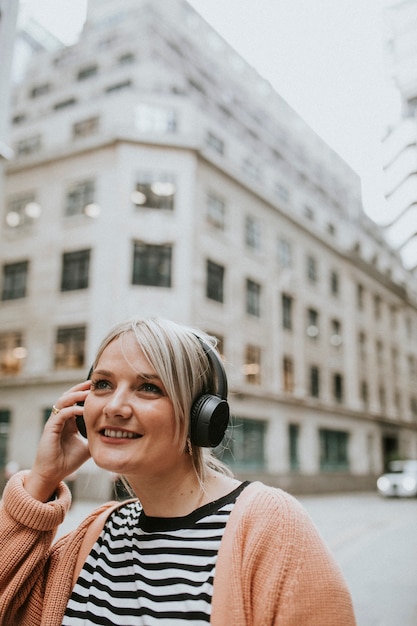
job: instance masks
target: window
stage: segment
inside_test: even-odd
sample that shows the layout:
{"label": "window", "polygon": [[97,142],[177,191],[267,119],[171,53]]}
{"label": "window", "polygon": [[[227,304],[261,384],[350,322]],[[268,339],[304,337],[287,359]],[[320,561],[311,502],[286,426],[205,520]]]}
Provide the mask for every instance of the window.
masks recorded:
{"label": "window", "polygon": [[257,283],[247,278],[246,283],[246,312],[251,315],[258,317],[260,317],[261,313],[261,286]]}
{"label": "window", "polygon": [[255,218],[251,216],[247,216],[245,224],[245,240],[246,246],[256,252],[260,252],[261,248],[261,226],[259,221]]}
{"label": "window", "polygon": [[188,80],[188,85],[194,90],[205,96],[207,95],[203,85],[199,82],[193,78],[188,77],[187,82]]}
{"label": "window", "polygon": [[380,296],[379,295],[375,295],[374,298],[374,311],[375,319],[379,320],[381,317],[381,307],[382,301]]}
{"label": "window", "polygon": [[50,407],[43,408],[42,413],[43,418],[42,421],[43,426],[45,425],[49,418],[52,410],[52,406],[48,406]]}
{"label": "window", "polygon": [[65,109],[73,106],[77,104],[77,102],[76,98],[72,97],[65,100],[59,102],[54,105],[54,110],[57,111]]}
{"label": "window", "polygon": [[274,188],[276,194],[279,198],[285,202],[288,202],[290,197],[289,189],[281,183],[279,182],[277,183],[276,183]]}
{"label": "window", "polygon": [[324,429],[320,429],[319,433],[320,439],[320,469],[323,471],[349,471],[348,453],[348,447],[349,433],[342,431],[336,431]]}
{"label": "window", "polygon": [[29,156],[40,151],[41,147],[41,135],[38,134],[18,141],[16,147],[16,156],[19,157],[25,156]]}
{"label": "window", "polygon": [[88,288],[89,282],[90,250],[83,250],[63,254],[62,263],[61,286],[61,291],[69,291]]}
{"label": "window", "polygon": [[131,80],[126,80],[109,86],[105,89],[105,93],[111,93],[123,90],[131,87],[133,85],[132,84]]}
{"label": "window", "polygon": [[171,174],[165,173],[143,173],[138,175],[136,185],[131,197],[133,204],[137,207],[141,207],[155,209],[173,210],[174,208],[176,189],[175,177]]}
{"label": "window", "polygon": [[211,148],[218,153],[222,155],[224,154],[224,141],[211,132],[209,131],[206,136],[206,145]]}
{"label": "window", "polygon": [[259,167],[254,161],[249,158],[245,158],[247,159],[244,159],[242,169],[243,167],[243,172],[251,179],[255,181],[261,180],[260,179],[260,171]]}
{"label": "window", "polygon": [[391,356],[392,370],[393,374],[398,374],[399,370],[399,358],[398,349],[396,348],[392,348],[391,351]]}
{"label": "window", "polygon": [[84,367],[85,363],[85,347],[86,331],[85,326],[77,326],[73,327],[64,327],[58,328],[56,337],[55,350],[55,358],[54,365],[55,369],[72,369]]}
{"label": "window", "polygon": [[408,368],[409,378],[410,382],[416,384],[417,382],[417,359],[412,355],[408,355],[407,360],[408,364]]}
{"label": "window", "polygon": [[35,85],[30,91],[30,98],[36,98],[49,93],[50,91],[51,85],[48,83],[41,83],[43,84]]}
{"label": "window", "polygon": [[278,239],[278,262],[281,269],[290,268],[292,265],[292,248],[290,242],[284,239]]}
{"label": "window", "polygon": [[267,425],[264,421],[235,417],[233,425],[233,435],[225,448],[221,454],[222,460],[236,470],[246,471],[262,470],[265,466],[265,443],[266,429]]}
{"label": "window", "polygon": [[289,453],[289,465],[291,471],[296,471],[300,468],[299,453],[299,434],[300,428],[298,424],[289,424],[288,427]]}
{"label": "window", "polygon": [[336,235],[336,228],[334,224],[329,222],[328,224],[327,222],[326,229],[327,233],[333,237]]}
{"label": "window", "polygon": [[141,103],[136,107],[135,114],[135,127],[140,132],[162,134],[175,132],[177,128],[177,122],[175,110],[159,105]]}
{"label": "window", "polygon": [[380,368],[383,366],[384,356],[384,346],[382,341],[377,339],[376,343],[376,347],[377,363]]}
{"label": "window", "polygon": [[337,373],[333,374],[333,396],[335,401],[339,403],[343,403],[343,377],[340,373]]}
{"label": "window", "polygon": [[366,360],[367,356],[366,339],[366,335],[365,334],[362,330],[359,334],[359,357],[363,364]]}
{"label": "window", "polygon": [[342,344],[342,332],[340,320],[334,319],[332,320],[331,321],[331,327],[330,344],[336,348],[339,348]]}
{"label": "window", "polygon": [[23,343],[23,336],[21,332],[17,331],[6,332],[0,333],[0,371],[2,375],[17,375],[21,372],[27,355],[27,351]]}
{"label": "window", "polygon": [[8,454],[7,454],[9,435],[10,430],[11,414],[10,410],[2,408],[0,408],[0,469],[4,470],[7,460]]}
{"label": "window", "polygon": [[385,414],[386,410],[386,392],[385,387],[381,384],[378,389],[379,402],[380,408],[380,412]]}
{"label": "window", "polygon": [[3,301],[23,298],[26,296],[27,288],[27,281],[29,265],[28,261],[16,262],[18,263],[5,264],[3,267],[2,296]]}
{"label": "window", "polygon": [[308,220],[313,221],[315,220],[315,216],[314,211],[310,206],[306,205],[304,207],[304,215]]}
{"label": "window", "polygon": [[77,80],[80,81],[90,78],[98,74],[98,67],[95,63],[94,65],[90,65],[83,68],[79,70],[77,76]]}
{"label": "window", "polygon": [[310,386],[309,392],[311,397],[315,398],[319,398],[320,394],[320,372],[318,366],[312,365],[310,368],[309,378]]}
{"label": "window", "polygon": [[206,288],[206,297],[219,302],[223,302],[224,295],[223,291],[224,271],[224,267],[210,260],[207,260],[207,265],[206,269],[207,273]]}
{"label": "window", "polygon": [[362,402],[363,408],[366,409],[369,407],[369,396],[368,385],[366,381],[362,380],[360,383],[360,398]]}
{"label": "window", "polygon": [[12,124],[14,125],[18,125],[26,121],[26,115],[25,113],[21,113],[16,115],[12,118]]}
{"label": "window", "polygon": [[69,217],[72,216],[86,214],[86,208],[94,203],[95,189],[95,183],[93,179],[87,179],[85,180],[76,182],[68,188],[66,196],[65,215]]}
{"label": "window", "polygon": [[306,332],[309,337],[314,340],[318,338],[319,334],[319,316],[318,312],[314,309],[307,309],[307,327]]}
{"label": "window", "polygon": [[251,345],[247,345],[245,355],[245,363],[243,367],[243,372],[245,376],[246,382],[253,384],[260,384],[261,380],[261,349],[257,346]]}
{"label": "window", "polygon": [[406,335],[407,339],[412,340],[413,338],[414,331],[413,330],[413,322],[411,318],[410,317],[406,317],[405,322],[406,331]]}
{"label": "window", "polygon": [[337,297],[339,294],[339,276],[338,272],[334,271],[331,271],[330,276],[330,291],[333,296]]}
{"label": "window", "polygon": [[216,338],[217,342],[216,344],[216,348],[219,354],[221,355],[222,359],[224,359],[224,338],[223,336],[218,334],[217,331],[208,331],[208,335],[210,335]]}
{"label": "window", "polygon": [[129,52],[129,53],[122,54],[118,59],[118,64],[122,66],[127,65],[134,63],[135,59],[135,55],[134,54]]}
{"label": "window", "polygon": [[356,292],[357,296],[357,306],[358,310],[362,311],[364,308],[364,289],[363,285],[359,284],[357,284],[357,288]]}
{"label": "window", "polygon": [[283,388],[284,392],[291,393],[294,391],[294,370],[293,359],[288,356],[283,356]]}
{"label": "window", "polygon": [[98,132],[99,124],[99,117],[92,117],[81,121],[74,123],[72,127],[72,133],[73,139],[77,139],[85,137],[96,134]]}
{"label": "window", "polygon": [[282,294],[281,298],[282,308],[282,327],[287,330],[292,330],[293,323],[292,322],[293,298],[286,294]]}
{"label": "window", "polygon": [[164,245],[155,245],[135,242],[134,245],[133,271],[132,284],[137,285],[143,285],[161,287],[171,287],[172,246],[168,244]]}
{"label": "window", "polygon": [[216,194],[212,192],[207,193],[207,198],[206,211],[207,221],[214,226],[220,229],[224,229],[225,225],[225,201]]}
{"label": "window", "polygon": [[27,192],[9,199],[7,205],[6,218],[5,216],[6,225],[10,228],[19,228],[31,225],[40,215],[41,211],[40,207],[36,202],[36,197],[34,192]]}
{"label": "window", "polygon": [[410,399],[410,410],[413,420],[417,420],[417,396],[411,396]]}
{"label": "window", "polygon": [[402,414],[402,405],[401,394],[399,390],[397,388],[394,393],[394,402],[397,414],[400,415]]}
{"label": "window", "polygon": [[317,262],[316,260],[313,256],[309,255],[307,257],[307,278],[310,283],[314,284],[316,283],[318,278],[317,267]]}

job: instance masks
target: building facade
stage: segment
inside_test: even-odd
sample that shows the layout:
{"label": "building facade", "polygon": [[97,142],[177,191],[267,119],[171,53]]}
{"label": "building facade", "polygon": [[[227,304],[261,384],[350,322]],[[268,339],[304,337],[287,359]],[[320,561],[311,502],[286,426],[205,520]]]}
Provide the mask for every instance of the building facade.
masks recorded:
{"label": "building facade", "polygon": [[400,94],[401,106],[400,118],[390,128],[384,140],[384,162],[386,194],[390,211],[390,218],[386,226],[388,235],[402,255],[405,264],[412,272],[417,273],[417,173],[416,169],[417,147],[417,0],[397,0],[387,9],[386,16],[387,30],[386,41],[389,72]]}
{"label": "building facade", "polygon": [[[1,464],[13,460],[23,467],[31,465],[45,419],[59,393],[85,377],[100,340],[111,326],[133,315],[159,315],[202,328],[218,337],[229,380],[232,426],[222,454],[240,476],[258,477],[293,491],[373,487],[375,477],[390,457],[417,456],[417,282],[361,207],[359,178],[186,2],[136,1],[114,2],[92,1],[80,42],[57,52],[37,54],[13,96],[12,135],[15,157],[7,169],[6,200],[1,222],[0,380]],[[80,497],[97,493],[103,477],[89,464],[80,473]]]}

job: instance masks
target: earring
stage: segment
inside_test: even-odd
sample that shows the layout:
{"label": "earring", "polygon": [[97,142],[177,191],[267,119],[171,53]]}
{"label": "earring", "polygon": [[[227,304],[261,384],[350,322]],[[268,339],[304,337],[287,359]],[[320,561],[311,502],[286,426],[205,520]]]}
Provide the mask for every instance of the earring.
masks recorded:
{"label": "earring", "polygon": [[191,437],[187,437],[186,443],[187,447],[188,454],[191,456],[193,456],[193,451],[192,444],[190,438]]}

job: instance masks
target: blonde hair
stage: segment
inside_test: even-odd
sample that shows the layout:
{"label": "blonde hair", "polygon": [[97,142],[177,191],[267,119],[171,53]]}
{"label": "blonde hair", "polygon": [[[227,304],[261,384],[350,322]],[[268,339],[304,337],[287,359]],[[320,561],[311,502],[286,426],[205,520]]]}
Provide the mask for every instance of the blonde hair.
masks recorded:
{"label": "blonde hair", "polygon": [[[94,369],[105,348],[115,339],[131,333],[135,335],[138,345],[161,380],[173,405],[176,423],[175,434],[176,442],[185,453],[188,449],[187,440],[189,435],[191,407],[196,398],[207,393],[216,393],[217,383],[215,371],[200,342],[199,338],[215,350],[217,340],[203,331],[179,324],[163,318],[133,318],[115,326],[107,335],[99,346],[93,365]],[[191,454],[194,468],[201,484],[204,484],[208,468],[233,477],[232,471],[215,456],[211,450],[191,444]]]}

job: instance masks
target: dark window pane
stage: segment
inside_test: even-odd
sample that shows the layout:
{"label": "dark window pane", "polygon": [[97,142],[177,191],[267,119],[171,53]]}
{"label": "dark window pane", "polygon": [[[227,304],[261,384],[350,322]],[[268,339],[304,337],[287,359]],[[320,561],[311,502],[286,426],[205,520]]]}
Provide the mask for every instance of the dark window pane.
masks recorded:
{"label": "dark window pane", "polygon": [[171,287],[172,245],[153,245],[135,242],[134,247],[133,274],[132,283],[138,285],[143,285],[163,287]]}
{"label": "dark window pane", "polygon": [[90,249],[63,254],[63,258],[61,282],[61,291],[68,291],[88,288],[89,280]]}

